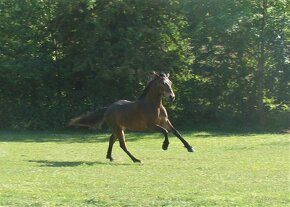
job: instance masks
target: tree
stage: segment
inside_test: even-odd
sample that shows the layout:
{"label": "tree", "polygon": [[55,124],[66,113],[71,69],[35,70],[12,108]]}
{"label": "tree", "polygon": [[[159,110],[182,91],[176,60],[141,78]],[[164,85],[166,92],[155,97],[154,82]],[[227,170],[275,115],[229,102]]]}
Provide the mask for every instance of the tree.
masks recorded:
{"label": "tree", "polygon": [[289,64],[289,15],[286,10],[290,0],[177,0],[120,0],[116,1],[106,0],[41,0],[1,0],[0,5],[0,118],[0,128],[19,128],[40,129],[63,128],[71,117],[109,104],[118,99],[135,99],[140,93],[146,83],[146,74],[153,70],[171,72],[171,76],[177,96],[176,103],[170,105],[169,110],[174,110],[171,118],[187,125],[199,123],[212,123],[230,124],[253,123],[270,124],[273,119],[282,123],[289,121],[289,101],[290,97],[289,82],[290,75]]}
{"label": "tree", "polygon": [[[285,39],[286,35],[287,22],[289,22],[289,18],[286,14],[286,1],[255,1],[251,0],[243,1],[210,1],[186,0],[184,8],[185,13],[188,19],[189,25],[187,32],[190,36],[192,48],[195,60],[191,68],[193,75],[188,81],[188,85],[194,85],[197,91],[192,90],[187,106],[195,105],[197,107],[189,107],[183,106],[188,110],[187,114],[197,115],[201,112],[211,120],[221,120],[219,121],[231,120],[229,122],[245,120],[255,122],[258,118],[262,124],[266,121],[266,115],[277,106],[285,106],[290,96],[284,93],[283,99],[275,97],[278,93],[268,93],[283,82],[283,86],[279,91],[288,91],[285,83],[286,77],[280,74],[286,74],[287,63],[286,58],[289,53]],[[287,107],[283,109],[287,111]]]}

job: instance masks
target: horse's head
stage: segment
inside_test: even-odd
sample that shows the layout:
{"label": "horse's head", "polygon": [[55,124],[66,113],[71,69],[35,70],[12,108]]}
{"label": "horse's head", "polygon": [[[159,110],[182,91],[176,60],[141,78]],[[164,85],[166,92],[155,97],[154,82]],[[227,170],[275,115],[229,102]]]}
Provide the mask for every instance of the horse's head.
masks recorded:
{"label": "horse's head", "polygon": [[156,89],[156,91],[160,91],[162,94],[163,95],[171,101],[174,101],[175,99],[175,95],[172,89],[172,83],[169,79],[169,73],[159,73],[153,72],[150,77],[151,81],[154,81],[154,85]]}

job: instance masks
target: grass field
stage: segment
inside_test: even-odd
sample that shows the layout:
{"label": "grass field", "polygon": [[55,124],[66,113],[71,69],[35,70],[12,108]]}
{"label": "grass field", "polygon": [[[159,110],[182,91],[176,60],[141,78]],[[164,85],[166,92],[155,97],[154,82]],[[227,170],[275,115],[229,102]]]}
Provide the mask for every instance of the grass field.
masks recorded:
{"label": "grass field", "polygon": [[113,155],[116,161],[110,162],[105,159],[107,147],[108,134],[94,134],[39,132],[0,132],[0,206],[149,206],[223,206],[278,206],[290,206],[290,159],[289,135],[267,134],[240,134],[197,132],[191,132],[183,133],[185,137],[196,149],[196,153],[189,153],[176,138],[170,135],[170,143],[168,151],[161,150],[163,138],[160,134],[139,134],[131,133],[127,134],[128,147],[137,158],[142,160],[142,164],[134,164],[126,154],[120,149],[118,144],[114,145]]}

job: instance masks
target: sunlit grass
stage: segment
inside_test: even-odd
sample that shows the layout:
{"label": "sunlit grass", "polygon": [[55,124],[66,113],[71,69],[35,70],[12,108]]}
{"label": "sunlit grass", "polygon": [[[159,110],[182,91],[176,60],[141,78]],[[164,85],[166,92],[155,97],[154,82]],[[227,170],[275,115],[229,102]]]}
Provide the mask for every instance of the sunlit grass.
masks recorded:
{"label": "sunlit grass", "polygon": [[163,137],[158,134],[127,134],[128,146],[130,150],[137,158],[142,160],[142,164],[133,164],[130,159],[119,147],[117,142],[112,152],[116,161],[110,162],[105,159],[108,144],[107,140],[108,134],[82,134],[74,133],[0,132],[0,206],[288,206],[290,202],[289,176],[290,170],[289,135],[263,134],[233,134],[198,132],[185,132],[185,138],[196,148],[196,153],[189,153],[176,138],[170,135],[170,143],[168,151],[163,151],[161,147]]}

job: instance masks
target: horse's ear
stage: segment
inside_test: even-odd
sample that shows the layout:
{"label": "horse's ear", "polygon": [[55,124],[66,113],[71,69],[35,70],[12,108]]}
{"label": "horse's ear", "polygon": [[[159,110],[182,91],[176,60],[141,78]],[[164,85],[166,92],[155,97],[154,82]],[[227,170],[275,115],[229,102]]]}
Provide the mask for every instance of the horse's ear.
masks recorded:
{"label": "horse's ear", "polygon": [[170,73],[168,73],[166,75],[168,79],[170,77]]}
{"label": "horse's ear", "polygon": [[155,71],[151,71],[153,72],[150,72],[147,83],[148,83],[155,79],[158,75]]}

